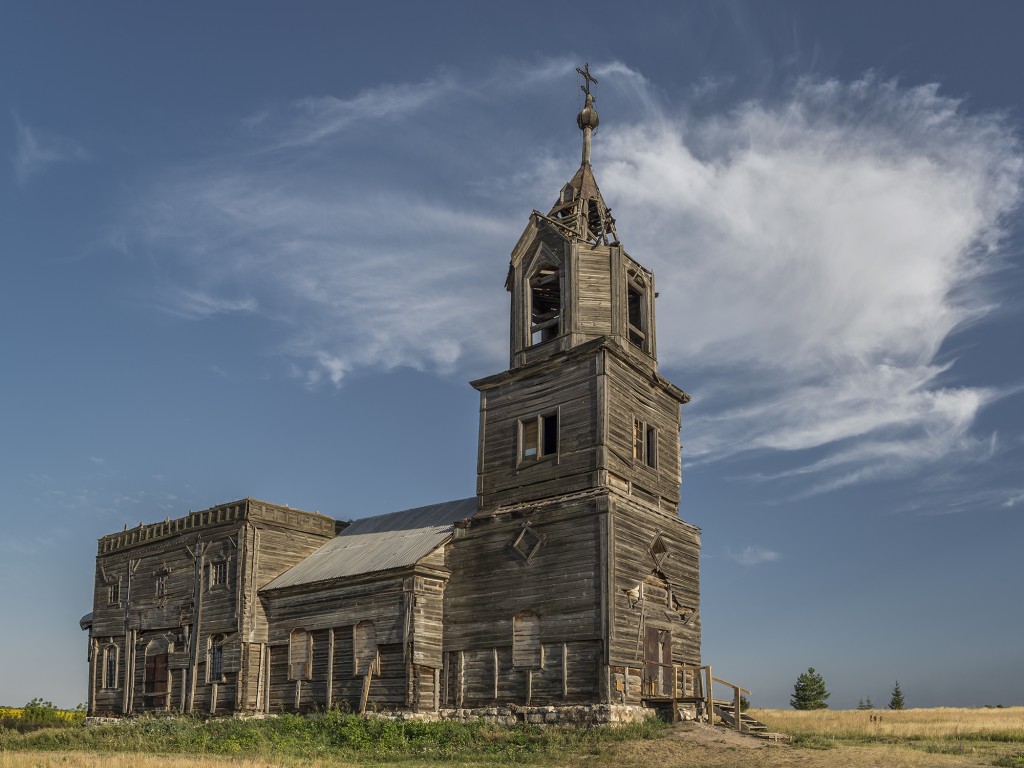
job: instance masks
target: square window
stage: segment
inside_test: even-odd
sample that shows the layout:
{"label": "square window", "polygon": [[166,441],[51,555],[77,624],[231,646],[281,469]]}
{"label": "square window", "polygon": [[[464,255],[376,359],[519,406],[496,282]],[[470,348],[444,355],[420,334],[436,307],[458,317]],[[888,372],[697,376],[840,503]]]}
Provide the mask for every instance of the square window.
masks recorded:
{"label": "square window", "polygon": [[554,412],[520,420],[520,462],[532,461],[557,454],[558,450],[558,412]]}

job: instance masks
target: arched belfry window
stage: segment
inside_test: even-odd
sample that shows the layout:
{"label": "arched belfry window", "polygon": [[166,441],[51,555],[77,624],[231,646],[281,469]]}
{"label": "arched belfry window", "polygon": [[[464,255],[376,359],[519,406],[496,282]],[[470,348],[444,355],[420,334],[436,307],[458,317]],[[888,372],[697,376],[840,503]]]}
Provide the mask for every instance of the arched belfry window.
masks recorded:
{"label": "arched belfry window", "polygon": [[562,292],[560,268],[549,260],[540,260],[531,272],[527,283],[529,323],[529,345],[536,345],[557,337],[561,332],[562,302]]}

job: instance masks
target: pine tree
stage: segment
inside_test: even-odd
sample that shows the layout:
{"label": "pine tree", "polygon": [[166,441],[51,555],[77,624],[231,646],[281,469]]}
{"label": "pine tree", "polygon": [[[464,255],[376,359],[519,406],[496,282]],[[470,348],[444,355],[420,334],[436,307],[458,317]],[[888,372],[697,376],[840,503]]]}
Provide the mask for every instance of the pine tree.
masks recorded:
{"label": "pine tree", "polygon": [[890,701],[889,708],[893,710],[900,710],[904,709],[904,697],[899,684],[897,680],[895,686],[892,692]]}
{"label": "pine tree", "polygon": [[815,671],[813,667],[809,667],[807,671],[799,675],[794,686],[794,692],[791,698],[791,705],[794,709],[803,710],[823,709],[828,707],[826,700],[830,695],[825,686],[825,682],[820,674]]}
{"label": "pine tree", "polygon": [[874,705],[873,704],[870,696],[868,696],[865,703],[865,709],[869,710],[873,710],[874,709]]}

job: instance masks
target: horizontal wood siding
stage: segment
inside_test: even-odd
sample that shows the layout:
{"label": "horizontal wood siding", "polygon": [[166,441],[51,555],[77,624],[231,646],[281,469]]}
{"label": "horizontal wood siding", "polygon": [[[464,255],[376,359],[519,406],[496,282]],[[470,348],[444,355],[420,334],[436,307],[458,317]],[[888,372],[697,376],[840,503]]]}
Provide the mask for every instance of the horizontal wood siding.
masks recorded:
{"label": "horizontal wood siding", "polygon": [[[677,663],[700,664],[701,629],[699,609],[699,564],[700,538],[696,529],[680,520],[643,506],[632,499],[613,497],[612,511],[613,543],[613,575],[611,580],[612,616],[610,654],[612,666],[642,666],[644,660],[643,641],[645,628],[649,626],[672,631],[672,660]],[[659,534],[667,551],[659,566],[651,552],[651,544]],[[631,701],[639,698],[640,688],[631,688]]]}
{"label": "horizontal wood siding", "polygon": [[[512,664],[513,617],[518,613],[531,610],[539,619],[541,641],[545,649],[560,649],[562,643],[601,644],[599,521],[595,500],[580,500],[550,505],[527,517],[504,516],[496,519],[476,519],[452,541],[448,562],[453,574],[445,592],[445,648],[447,652],[447,689],[451,697],[453,678],[458,684],[459,674],[451,665],[462,651],[461,691],[465,702],[494,702],[495,648],[500,669],[498,699],[522,702],[528,697],[531,675]],[[532,534],[544,540],[527,564],[510,546],[528,522]],[[573,691],[590,690],[597,684],[597,669],[586,663],[572,665],[575,674],[584,676],[572,682]],[[539,699],[549,698],[553,689],[545,668],[532,672]],[[558,681],[563,673],[558,662]],[[562,698],[560,681],[557,698]]]}
{"label": "horizontal wood siding", "polygon": [[[674,397],[635,369],[627,365],[613,355],[605,355],[607,411],[607,470],[638,489],[638,495],[646,493],[646,500],[659,504],[668,511],[674,511],[679,501],[680,468],[679,451],[680,404]],[[657,466],[652,468],[642,461],[635,461],[633,457],[633,418],[638,418],[657,428]]]}
{"label": "horizontal wood siding", "polygon": [[[552,495],[592,485],[596,462],[593,425],[596,418],[596,399],[595,357],[582,356],[563,367],[500,386],[485,393],[482,435],[481,468],[477,486],[484,506],[512,503],[545,495]],[[519,419],[558,411],[559,441],[557,457],[545,457],[533,462],[519,462]]]}
{"label": "horizontal wood siding", "polygon": [[578,282],[577,329],[584,340],[612,334],[611,315],[612,311],[611,272],[610,248],[589,249],[581,246],[577,248],[575,264]]}

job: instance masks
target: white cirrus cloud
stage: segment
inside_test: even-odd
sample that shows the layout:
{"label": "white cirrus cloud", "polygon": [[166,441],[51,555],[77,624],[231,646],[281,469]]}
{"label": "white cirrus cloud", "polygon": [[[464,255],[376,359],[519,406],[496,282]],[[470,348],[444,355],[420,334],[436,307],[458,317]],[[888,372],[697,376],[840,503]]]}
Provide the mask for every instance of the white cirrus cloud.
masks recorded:
{"label": "white cirrus cloud", "polygon": [[631,250],[654,269],[663,298],[659,304],[659,355],[664,362],[700,372],[708,382],[686,430],[688,454],[698,461],[717,460],[760,448],[781,451],[826,450],[786,474],[829,473],[818,491],[903,472],[952,453],[984,456],[989,442],[970,434],[979,410],[1002,393],[990,387],[943,387],[942,378],[955,363],[939,363],[936,355],[951,333],[991,311],[994,300],[978,288],[978,278],[998,267],[1008,214],[1020,208],[1023,159],[1017,135],[1000,115],[968,115],[960,101],[939,95],[936,85],[908,88],[869,76],[855,83],[801,80],[785,100],[772,104],[750,102],[707,120],[678,118],[660,110],[604,139],[602,185],[615,191],[619,230]]}
{"label": "white cirrus cloud", "polygon": [[[1020,206],[1024,157],[1014,131],[999,114],[973,114],[933,86],[907,87],[869,75],[853,83],[804,79],[775,101],[750,101],[701,118],[669,105],[643,74],[617,61],[594,67],[611,102],[624,114],[595,141],[595,168],[627,249],[657,274],[659,355],[662,366],[694,373],[701,385],[687,414],[686,447],[691,465],[765,450],[794,457],[790,467],[760,479],[809,478],[814,493],[914,469],[951,455],[984,457],[991,442],[972,433],[978,412],[1002,393],[991,387],[945,385],[957,363],[937,358],[950,334],[990,312],[995,303],[978,280],[1000,265],[1007,217]],[[145,247],[160,266],[169,311],[200,319],[231,311],[257,312],[280,321],[288,366],[312,387],[361,369],[487,372],[505,366],[508,310],[500,290],[503,263],[533,207],[544,209],[573,170],[575,127],[553,137],[546,116],[530,110],[535,90],[496,87],[497,75],[447,73],[421,83],[384,85],[347,97],[316,97],[264,112],[247,122],[248,148],[168,171],[131,210],[127,248]],[[521,68],[521,84],[572,71],[571,61],[552,60]]]}
{"label": "white cirrus cloud", "polygon": [[50,166],[67,162],[86,161],[91,157],[84,147],[72,139],[32,127],[15,114],[15,149],[12,159],[16,181],[21,186],[27,185],[33,178]]}
{"label": "white cirrus cloud", "polygon": [[730,551],[728,553],[728,557],[743,566],[750,567],[761,565],[766,563],[778,561],[781,557],[779,553],[754,545],[749,545],[738,553]]}

